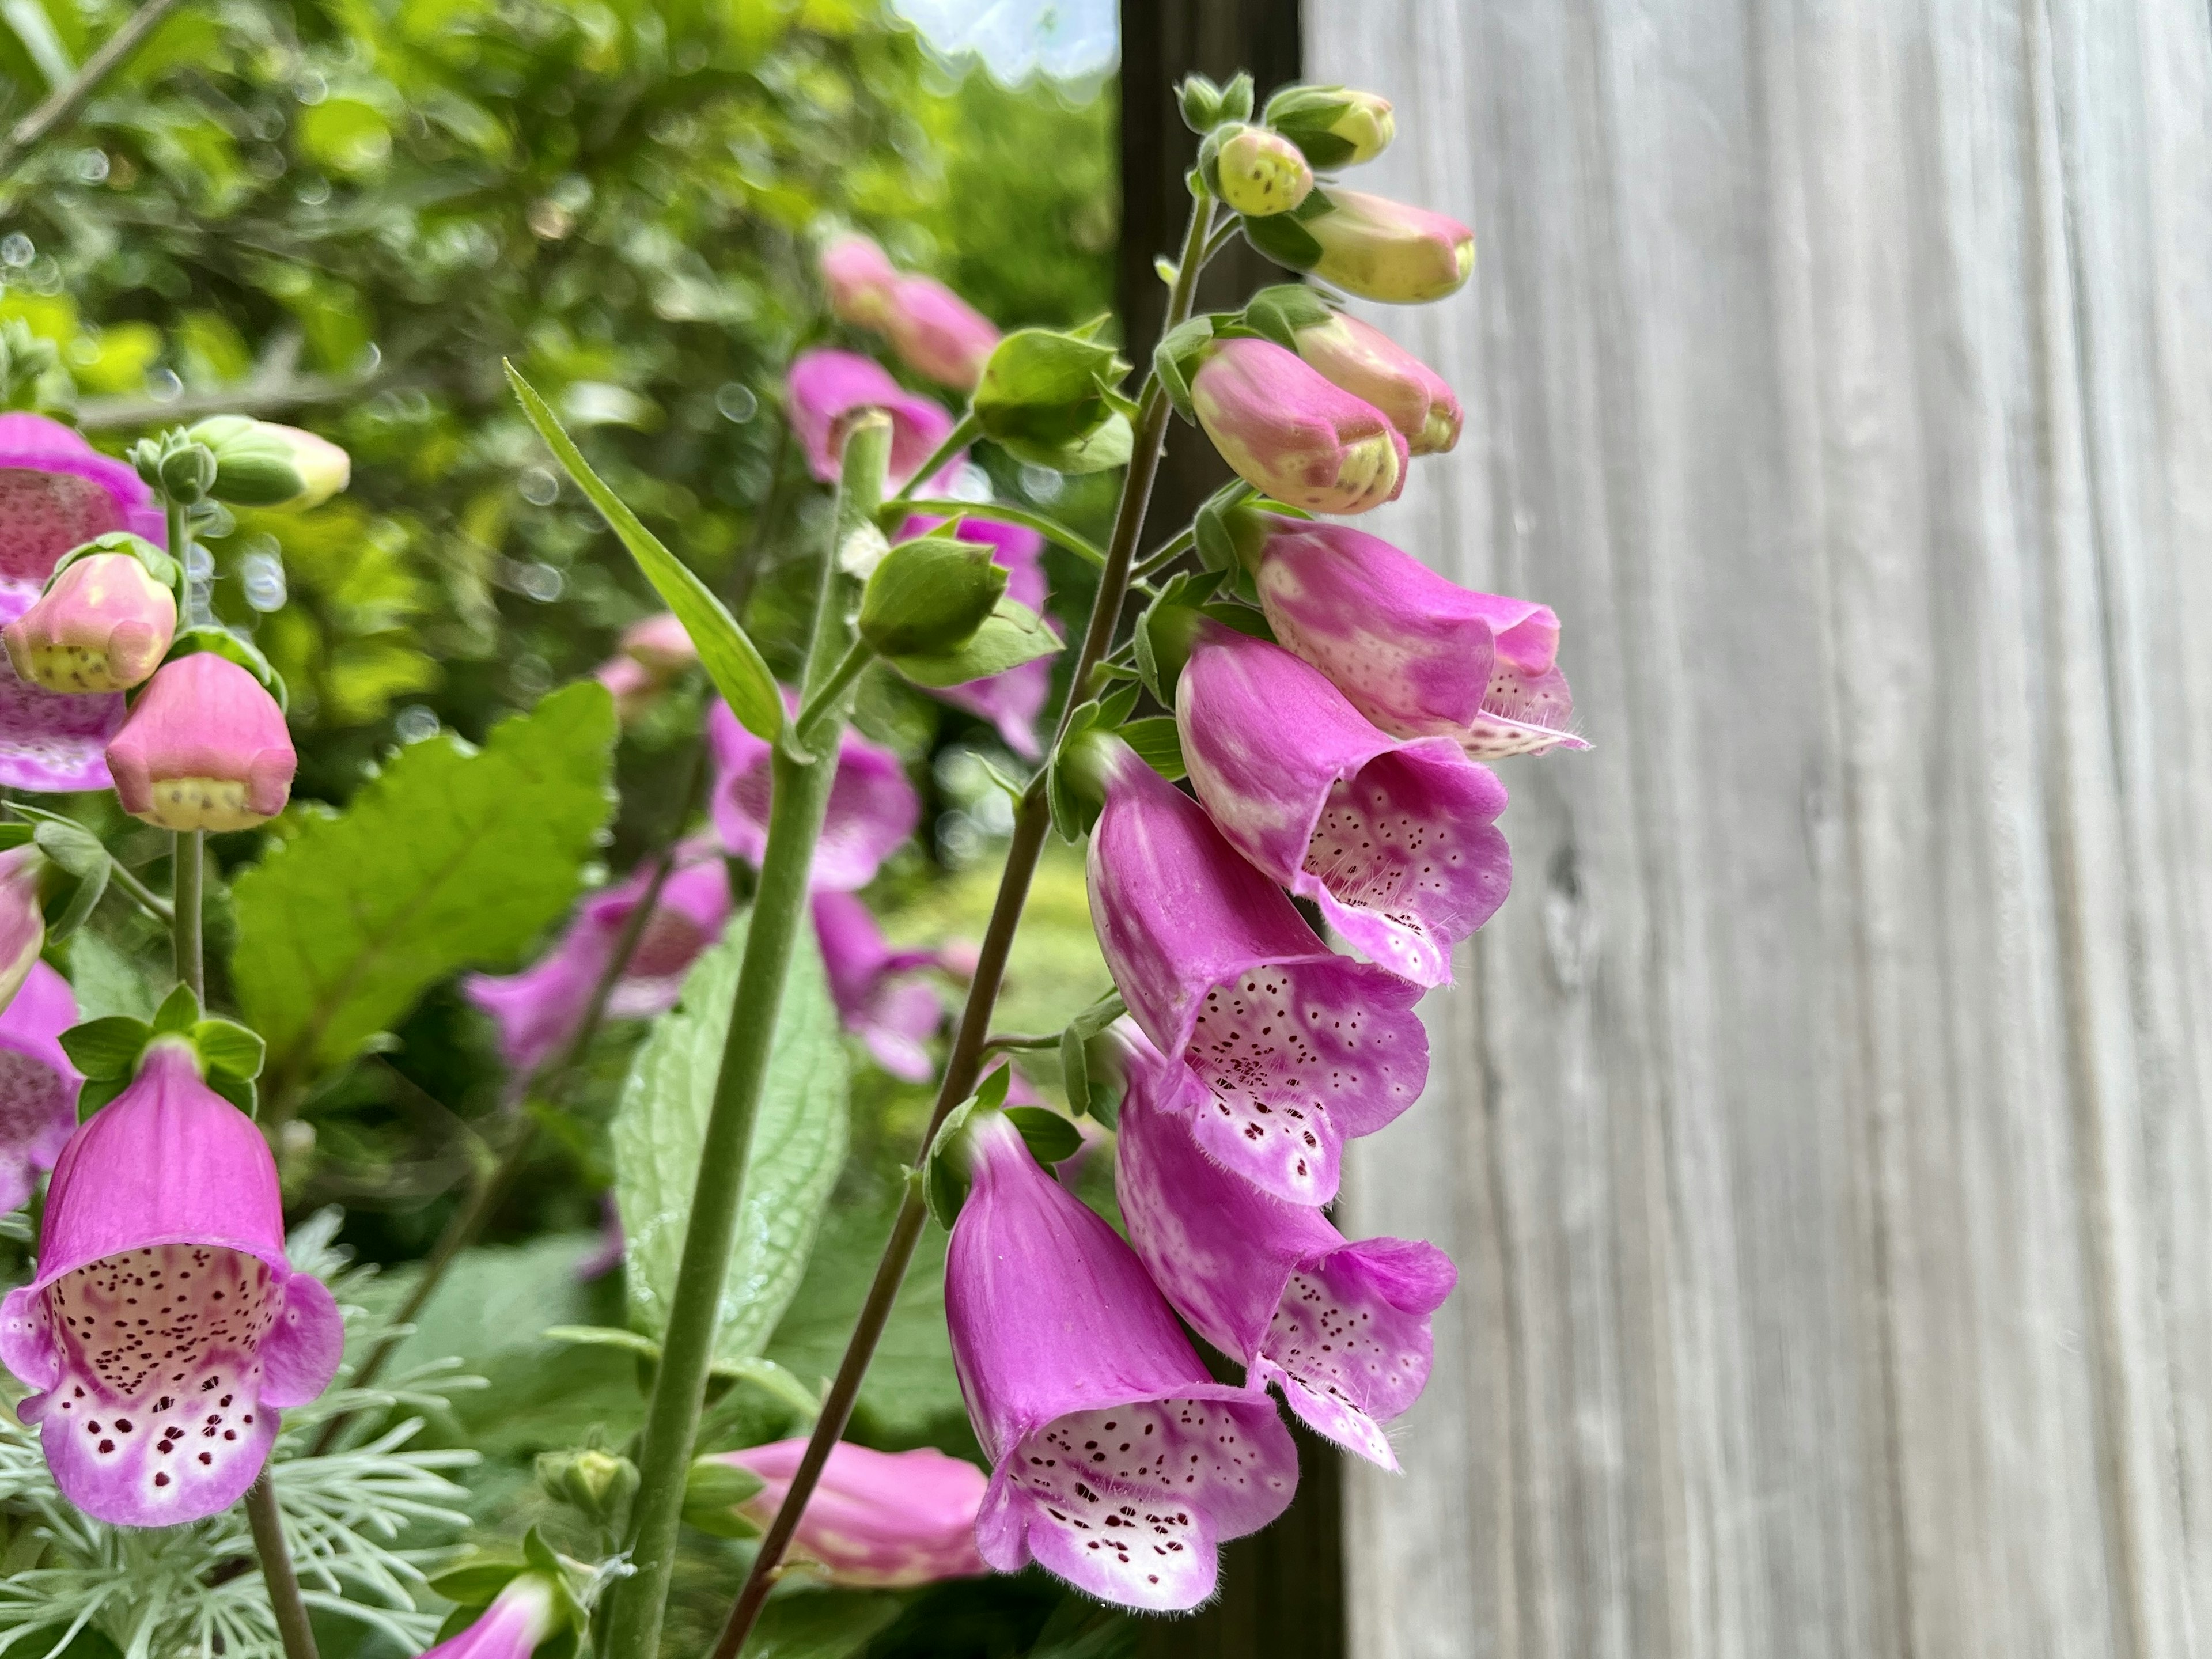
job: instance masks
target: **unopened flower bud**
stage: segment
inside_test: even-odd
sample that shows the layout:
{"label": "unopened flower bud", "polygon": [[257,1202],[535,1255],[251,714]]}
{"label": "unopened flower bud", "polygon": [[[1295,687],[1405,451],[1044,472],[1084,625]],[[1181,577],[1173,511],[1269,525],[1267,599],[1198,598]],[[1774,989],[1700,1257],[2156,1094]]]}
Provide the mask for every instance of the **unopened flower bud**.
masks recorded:
{"label": "unopened flower bud", "polygon": [[1002,336],[997,327],[942,283],[925,276],[898,276],[884,297],[880,327],[906,366],[928,379],[958,392],[972,391]]}
{"label": "unopened flower bud", "polygon": [[249,671],[213,652],[198,652],[167,661],[155,673],[106,752],[118,798],[125,811],[157,827],[180,831],[252,829],[281,813],[287,801],[297,760],[282,710],[271,695]]}
{"label": "unopened flower bud", "polygon": [[[987,1571],[973,1535],[988,1483],[976,1467],[931,1448],[886,1454],[840,1441],[833,1448],[792,1541],[792,1559],[837,1585],[858,1588],[907,1588],[951,1577],[980,1576]],[[783,1502],[807,1445],[802,1437],[698,1458],[690,1469],[685,1493],[685,1519],[726,1535],[749,1535],[769,1524]]]}
{"label": "unopened flower bud", "polygon": [[216,474],[216,461],[212,451],[182,431],[173,431],[161,438],[141,441],[131,453],[131,459],[143,481],[178,504],[193,505],[208,495]]}
{"label": "unopened flower bud", "polygon": [[170,646],[177,623],[174,597],[134,551],[99,552],[73,560],[24,614],[0,629],[10,663],[20,678],[53,691],[76,693],[125,690],[141,684],[154,672]]}
{"label": "unopened flower bud", "polygon": [[1389,145],[1395,135],[1395,117],[1390,101],[1376,94],[1332,86],[1303,86],[1285,88],[1269,99],[1263,118],[1297,145],[1315,167],[1331,168],[1371,161]]}
{"label": "unopened flower bud", "polygon": [[618,1526],[638,1488],[641,1475],[629,1459],[599,1449],[588,1449],[542,1454],[537,1461],[537,1474],[541,1488],[554,1499],[572,1505],[598,1523]]}
{"label": "unopened flower bud", "polygon": [[659,612],[640,620],[625,629],[619,641],[621,652],[657,675],[673,676],[698,661],[697,648],[679,619],[671,612]]}
{"label": "unopened flower bud", "polygon": [[1437,300],[1456,291],[1471,276],[1475,256],[1473,231],[1449,216],[1363,192],[1331,188],[1328,210],[1299,222],[1321,249],[1310,270],[1322,279],[1361,297],[1392,303],[1418,303]]}
{"label": "unopened flower bud", "polygon": [[1403,484],[1407,441],[1374,406],[1335,386],[1291,351],[1264,340],[1239,337],[1218,342],[1191,381],[1192,402],[1200,422],[1232,470],[1257,489],[1309,511],[1338,514],[1360,514],[1395,498]]}
{"label": "unopened flower bud", "polygon": [[872,329],[882,328],[890,292],[901,275],[875,240],[856,233],[837,237],[823,249],[819,264],[832,314],[843,322]]}
{"label": "unopened flower bud", "polygon": [[349,479],[349,458],[343,448],[300,428],[231,415],[204,420],[191,429],[191,436],[212,452],[217,465],[207,493],[231,504],[274,508],[303,509],[320,504],[344,488]]}
{"label": "unopened flower bud", "polygon": [[1266,128],[1247,125],[1230,129],[1208,143],[1213,182],[1223,201],[1237,212],[1250,216],[1267,216],[1293,210],[1305,199],[1315,184],[1311,168],[1296,145],[1284,136]]}
{"label": "unopened flower bud", "polygon": [[863,591],[858,621],[859,634],[880,653],[894,657],[950,652],[966,643],[990,615],[1006,588],[1009,573],[994,561],[992,547],[941,536],[927,536],[893,547],[875,567]]}
{"label": "unopened flower bud", "polygon": [[561,1587],[546,1572],[526,1571],[512,1579],[483,1613],[463,1630],[424,1654],[422,1659],[532,1659],[542,1644],[561,1632],[569,1621]]}
{"label": "unopened flower bud", "polygon": [[1340,313],[1294,333],[1298,355],[1334,385],[1379,409],[1407,439],[1410,453],[1416,455],[1449,452],[1458,441],[1464,416],[1458,399],[1441,376],[1383,333],[1360,319]]}

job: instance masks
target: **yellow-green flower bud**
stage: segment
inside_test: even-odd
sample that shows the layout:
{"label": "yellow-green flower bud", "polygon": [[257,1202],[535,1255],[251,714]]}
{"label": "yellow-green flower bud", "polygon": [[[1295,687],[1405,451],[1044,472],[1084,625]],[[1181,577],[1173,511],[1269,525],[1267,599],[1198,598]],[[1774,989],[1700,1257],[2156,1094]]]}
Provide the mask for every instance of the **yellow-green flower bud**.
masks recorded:
{"label": "yellow-green flower bud", "polygon": [[1296,144],[1280,134],[1259,126],[1242,125],[1224,130],[1207,143],[1215,187],[1226,205],[1247,216],[1268,216],[1296,209],[1313,189],[1313,172]]}
{"label": "yellow-green flower bud", "polygon": [[958,541],[948,536],[931,535],[894,546],[873,569],[863,592],[858,623],[860,635],[880,654],[894,657],[949,653],[967,643],[988,618],[1006,590],[1009,573],[994,561],[990,546]]}

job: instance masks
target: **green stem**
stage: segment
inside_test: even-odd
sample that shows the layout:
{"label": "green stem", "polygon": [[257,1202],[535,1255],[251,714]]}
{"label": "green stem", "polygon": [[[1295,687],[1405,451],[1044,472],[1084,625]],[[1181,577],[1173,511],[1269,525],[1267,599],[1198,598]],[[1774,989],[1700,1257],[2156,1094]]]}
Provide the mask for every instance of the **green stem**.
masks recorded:
{"label": "green stem", "polygon": [[1094,567],[1103,568],[1107,559],[1103,550],[1074,531],[1044,514],[997,502],[978,503],[930,497],[903,503],[906,512],[952,519],[976,517],[1030,528],[1071,551]]}
{"label": "green stem", "polygon": [[1195,544],[1195,528],[1188,526],[1134,567],[1132,580],[1141,580],[1158,574],[1188,551]]}
{"label": "green stem", "polygon": [[[606,1659],[652,1659],[657,1654],[689,1469],[711,1361],[758,1102],[768,1069],[777,1015],[796,942],[807,922],[810,872],[836,766],[836,744],[827,742],[803,762],[788,742],[779,742],[773,753],[769,820],[758,886],[703,1145],[666,1330],[638,1455],[641,1482],[634,1511],[631,1559],[638,1570],[614,1589]],[[847,437],[835,523],[823,556],[802,706],[811,702],[848,648],[853,579],[840,570],[836,551],[848,532],[874,522],[889,453],[890,422],[879,415],[862,420]]]}
{"label": "green stem", "polygon": [[[897,494],[878,505],[877,513],[888,514],[891,509],[903,507],[912,511],[912,490],[927,485],[952,458],[969,445],[981,433],[980,423],[971,412],[963,416],[935,451],[923,462]],[[878,514],[872,513],[868,521],[872,522]]]}
{"label": "green stem", "polygon": [[148,0],[79,68],[77,72],[12,127],[0,143],[0,179],[5,179],[40,142],[72,121],[104,79],[131,55],[169,13],[175,9],[180,0]]}
{"label": "green stem", "polygon": [[110,881],[149,915],[166,927],[174,928],[175,914],[171,903],[157,896],[135,874],[118,861],[111,861]]}
{"label": "green stem", "polygon": [[981,1045],[980,1054],[984,1056],[1003,1051],[1052,1049],[1059,1047],[1062,1040],[1062,1032],[1032,1034],[1000,1034],[989,1036]]}
{"label": "green stem", "polygon": [[173,880],[172,927],[173,965],[176,979],[188,986],[204,1007],[205,998],[202,907],[204,860],[204,831],[173,832]]}
{"label": "green stem", "polygon": [[795,739],[802,749],[811,749],[818,725],[839,698],[845,693],[877,654],[865,640],[855,640],[819,689],[811,694],[793,724]]}
{"label": "green stem", "polygon": [[[909,1184],[856,1325],[797,1470],[712,1652],[712,1659],[738,1659],[830,1455],[846,1428],[927,1216],[919,1184]],[[1049,829],[1042,770],[1019,805],[1000,888],[922,1146],[930,1146],[945,1116],[974,1090],[988,1026],[1031,881]],[[1133,446],[1104,566],[1059,727],[1064,736],[1069,715],[1088,696],[1091,680],[1110,645],[1127,592],[1128,575],[1156,477],[1170,407],[1155,380],[1148,378],[1139,404]],[[1163,327],[1164,335],[1189,317],[1212,205],[1203,195],[1194,201],[1181,262]],[[645,1659],[641,1649],[614,1659]]]}
{"label": "green stem", "polygon": [[249,1524],[259,1557],[271,1607],[276,1618],[286,1659],[319,1659],[318,1649],[283,1534],[282,1520],[270,1473],[265,1466],[244,1500]]}

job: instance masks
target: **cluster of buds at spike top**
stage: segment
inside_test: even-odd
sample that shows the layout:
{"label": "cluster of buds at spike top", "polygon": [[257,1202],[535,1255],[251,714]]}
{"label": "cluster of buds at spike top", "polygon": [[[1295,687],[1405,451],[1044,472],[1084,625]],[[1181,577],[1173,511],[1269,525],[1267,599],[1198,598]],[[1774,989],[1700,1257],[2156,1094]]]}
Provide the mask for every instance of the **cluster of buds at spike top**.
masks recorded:
{"label": "cluster of buds at spike top", "polygon": [[116,1525],[168,1526],[213,1516],[234,1503],[259,1474],[277,1433],[277,1408],[309,1402],[329,1383],[343,1347],[342,1317],[322,1281],[288,1265],[277,1173],[266,1140],[253,1122],[203,1080],[199,1058],[184,1036],[167,1036],[144,1048],[128,1087],[75,1130],[55,1166],[42,1222],[36,1279],[0,1303],[0,1361],[32,1391],[18,1414],[39,1427],[45,1455],[61,1492],[86,1514]]}
{"label": "cluster of buds at spike top", "polygon": [[833,315],[843,321],[884,335],[908,368],[957,392],[973,391],[1001,336],[994,325],[941,283],[927,276],[901,273],[874,240],[848,233],[830,240],[820,257],[820,267]]}
{"label": "cluster of buds at spike top", "polygon": [[108,743],[106,759],[124,810],[155,826],[177,831],[232,831],[255,827],[279,815],[287,803],[297,760],[283,711],[272,694],[252,672],[214,651],[200,651],[167,660],[146,683],[122,728]]}
{"label": "cluster of buds at spike top", "polygon": [[1407,438],[1373,405],[1330,383],[1292,351],[1261,338],[1226,338],[1212,343],[1189,384],[1189,398],[1197,420],[1228,465],[1247,483],[1277,499],[1311,512],[1354,515],[1396,499],[1403,486],[1409,451]]}
{"label": "cluster of buds at spike top", "polygon": [[[990,1571],[975,1544],[975,1521],[986,1493],[986,1478],[973,1464],[929,1448],[885,1454],[841,1441],[835,1444],[792,1541],[793,1563],[833,1585],[860,1589],[905,1589],[951,1578],[980,1576]],[[781,1506],[807,1446],[802,1437],[701,1457],[693,1466],[685,1497],[685,1518],[717,1533],[747,1536],[767,1528]]]}

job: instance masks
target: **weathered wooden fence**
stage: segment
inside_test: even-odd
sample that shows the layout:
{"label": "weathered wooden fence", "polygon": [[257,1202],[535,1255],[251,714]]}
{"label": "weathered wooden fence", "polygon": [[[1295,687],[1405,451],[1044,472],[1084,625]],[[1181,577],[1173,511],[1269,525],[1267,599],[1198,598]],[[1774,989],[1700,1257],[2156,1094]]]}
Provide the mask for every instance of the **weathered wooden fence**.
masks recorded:
{"label": "weathered wooden fence", "polygon": [[1361,1659],[2179,1657],[2212,1649],[2212,30],[2202,0],[1305,0],[1305,74],[1374,87],[1398,100],[1401,136],[1375,186],[1450,210],[1477,227],[1481,261],[1471,295],[1378,319],[1451,375],[1468,404],[1468,434],[1376,526],[1464,581],[1554,602],[1591,754],[1510,765],[1516,892],[1426,1010],[1438,1064],[1428,1099],[1357,1158],[1354,1225],[1437,1238],[1462,1265],[1429,1395],[1401,1433],[1405,1476],[1354,1473],[1345,1526],[1353,1650]]}

